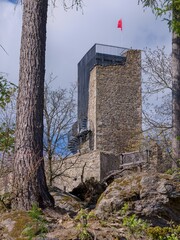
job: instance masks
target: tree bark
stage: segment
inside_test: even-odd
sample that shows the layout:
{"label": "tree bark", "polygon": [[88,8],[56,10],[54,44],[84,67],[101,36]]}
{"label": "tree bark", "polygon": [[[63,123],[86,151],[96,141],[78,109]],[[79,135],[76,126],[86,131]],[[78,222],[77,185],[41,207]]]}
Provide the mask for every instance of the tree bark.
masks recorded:
{"label": "tree bark", "polygon": [[48,153],[48,174],[49,180],[48,178],[49,184],[49,186],[52,186],[53,185],[53,181],[52,174],[53,176],[52,163],[52,157],[51,153]]}
{"label": "tree bark", "polygon": [[172,71],[173,75],[172,88],[172,102],[173,106],[172,113],[173,135],[172,144],[174,163],[174,167],[180,166],[180,36],[179,36],[175,33],[173,33],[172,42]]}
{"label": "tree bark", "polygon": [[41,208],[49,207],[53,207],[54,201],[48,191],[44,169],[43,150],[43,117],[44,95],[45,58],[46,38],[46,28],[47,16],[48,0],[23,0],[23,21],[21,41],[20,60],[19,93],[18,91],[16,134],[15,149],[14,172],[14,197],[12,206],[17,209],[23,209],[27,210],[31,208],[33,203],[37,203]]}
{"label": "tree bark", "polygon": [[[173,167],[175,167],[175,168],[180,166],[180,35],[177,34],[174,29],[172,37],[172,72],[173,76],[172,83],[172,121],[173,129],[172,140],[173,160],[174,158]],[[173,12],[172,10],[173,20],[179,21],[180,13],[174,1],[175,0],[172,1],[173,7]]]}

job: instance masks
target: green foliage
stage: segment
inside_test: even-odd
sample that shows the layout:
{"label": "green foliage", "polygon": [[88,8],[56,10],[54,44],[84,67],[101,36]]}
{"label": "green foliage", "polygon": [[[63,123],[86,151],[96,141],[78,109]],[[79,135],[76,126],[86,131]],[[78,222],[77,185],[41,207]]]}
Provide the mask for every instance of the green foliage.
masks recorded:
{"label": "green foliage", "polygon": [[120,214],[123,218],[122,217],[122,222],[123,226],[127,227],[130,233],[130,234],[137,235],[142,234],[140,233],[145,233],[146,229],[147,229],[148,225],[144,220],[137,218],[138,217],[134,214],[133,214],[130,216],[127,215],[129,210],[129,203],[124,203],[124,204],[119,213],[120,213]]}
{"label": "green foliage", "polygon": [[134,214],[130,216],[127,216],[127,214],[129,207],[127,203],[125,203],[120,212],[120,213],[123,217],[123,226],[127,227],[130,233],[130,234],[135,235],[147,235],[148,239],[156,240],[179,240],[180,238],[180,225],[175,225],[177,226],[172,225],[171,227],[162,227],[158,226],[154,227],[150,227],[148,223],[145,221],[141,219],[138,219],[136,215]]}
{"label": "green foliage", "polygon": [[125,216],[123,219],[123,226],[129,227],[128,228],[130,232],[130,233],[135,234],[137,234],[145,232],[146,229],[148,225],[146,222],[141,219],[138,219],[136,215],[134,214],[130,216]]}
{"label": "green foliage", "polygon": [[29,217],[31,217],[32,221],[32,223],[27,224],[26,228],[23,230],[22,234],[28,237],[29,240],[33,239],[33,237],[37,236],[44,237],[45,233],[49,232],[48,231],[45,218],[44,217],[41,209],[35,204],[33,204],[32,208],[28,213]]}
{"label": "green foliage", "polygon": [[149,227],[147,230],[147,234],[152,238],[150,239],[157,240],[179,240],[180,238],[180,225],[176,226],[168,227],[163,227],[163,228],[158,226],[154,227]]}
{"label": "green foliage", "polygon": [[141,2],[142,2],[143,6],[145,7],[149,7],[153,8],[157,7],[157,1],[155,0],[139,0],[138,3]]}
{"label": "green foliage", "polygon": [[180,136],[177,136],[176,138],[179,142],[180,140]]}
{"label": "green foliage", "polygon": [[180,37],[180,0],[173,0],[172,6],[174,17],[173,15],[172,28],[175,33],[176,32]]}
{"label": "green foliage", "polygon": [[0,127],[0,151],[5,152],[7,153],[12,151],[14,148],[14,141],[15,125],[14,125],[10,128],[8,127],[6,123],[2,123],[2,125]]}
{"label": "green foliage", "polygon": [[129,209],[129,203],[124,203],[124,204],[120,211],[120,215],[125,216],[123,215],[127,215],[126,214]]}
{"label": "green foliage", "polygon": [[174,174],[179,174],[180,176],[180,168],[171,168],[167,170],[166,173],[167,174],[173,175]]}
{"label": "green foliage", "polygon": [[0,76],[0,108],[1,108],[5,109],[3,108],[7,105],[6,104],[10,102],[12,94],[16,91],[17,87],[17,86],[12,83],[8,82],[3,76]]}
{"label": "green foliage", "polygon": [[88,213],[88,212],[83,209],[81,209],[74,220],[78,222],[77,227],[77,228],[79,232],[78,238],[79,236],[80,240],[90,240],[92,239],[92,235],[91,234],[88,230],[89,224],[88,225],[88,220],[95,217],[95,214],[94,216],[93,212]]}
{"label": "green foliage", "polygon": [[[2,122],[0,128],[0,151],[6,153],[7,153],[11,152],[14,148],[14,140],[15,124],[14,124],[10,127],[7,122]],[[6,110],[5,109],[6,105],[11,101],[13,95],[17,89],[17,86],[12,83],[8,82],[3,76],[0,76],[0,109]]]}
{"label": "green foliage", "polygon": [[99,220],[99,222],[102,228],[103,227],[107,227],[108,226],[108,222],[103,220]]}
{"label": "green foliage", "polygon": [[10,230],[8,234],[9,234],[10,238],[6,238],[9,239],[14,239],[23,240],[28,239],[21,236],[21,234],[22,232],[26,224],[26,223],[31,221],[31,219],[27,214],[27,212],[21,211],[11,211],[4,215],[5,216],[1,215],[1,216],[3,220],[10,219],[11,219],[12,223],[13,221],[14,223],[11,230]]}
{"label": "green foliage", "polygon": [[30,209],[28,213],[31,218],[38,221],[40,220],[40,222],[43,218],[42,213],[43,215],[41,208],[38,207],[37,204],[33,204],[31,211]]}
{"label": "green foliage", "polygon": [[145,7],[151,7],[156,16],[168,16],[168,18],[164,18],[164,20],[167,20],[169,27],[176,33],[180,36],[180,0],[166,0],[162,1],[154,0],[140,0],[137,2],[142,2],[144,8]]}

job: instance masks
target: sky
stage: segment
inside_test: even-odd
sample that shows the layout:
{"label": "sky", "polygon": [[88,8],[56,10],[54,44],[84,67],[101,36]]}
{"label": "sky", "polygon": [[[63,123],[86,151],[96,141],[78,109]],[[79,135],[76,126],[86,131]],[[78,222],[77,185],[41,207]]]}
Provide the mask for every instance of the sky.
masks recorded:
{"label": "sky", "polygon": [[[156,18],[149,9],[143,10],[142,5],[138,5],[138,0],[84,0],[83,10],[70,9],[66,11],[63,9],[62,0],[57,0],[55,9],[50,2],[49,4],[47,30],[46,66],[46,80],[52,74],[57,77],[54,83],[54,87],[68,88],[71,83],[77,82],[77,64],[85,54],[95,43],[99,43],[116,46],[143,50],[147,47],[153,49],[158,47],[166,46],[166,51],[171,53],[171,35],[166,22]],[[1,31],[0,38],[0,44],[5,49],[7,53],[0,47],[0,72],[6,74],[8,80],[18,84],[19,64],[20,42],[22,18],[22,6],[14,4],[15,0],[0,0],[0,27]],[[117,21],[122,18],[123,31],[117,28]],[[67,3],[71,1],[67,0]]]}

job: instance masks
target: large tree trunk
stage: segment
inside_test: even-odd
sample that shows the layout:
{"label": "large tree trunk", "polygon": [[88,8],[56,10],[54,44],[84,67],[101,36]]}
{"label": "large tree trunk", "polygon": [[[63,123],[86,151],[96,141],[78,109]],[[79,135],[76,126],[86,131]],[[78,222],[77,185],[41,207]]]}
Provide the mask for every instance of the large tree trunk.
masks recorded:
{"label": "large tree trunk", "polygon": [[23,0],[23,20],[20,57],[20,69],[19,88],[17,106],[17,117],[16,136],[15,149],[14,172],[15,173],[14,180],[14,194],[13,207],[20,209],[30,209],[33,203],[37,203],[41,208],[54,206],[54,201],[48,191],[44,170],[43,151],[43,116],[44,94],[45,57],[46,35],[47,8],[48,4],[48,0]]}
{"label": "large tree trunk", "polygon": [[172,93],[173,107],[173,136],[172,145],[174,162],[174,166],[176,167],[180,165],[180,36],[179,36],[175,33],[173,33],[172,44],[172,64],[173,80],[172,89],[173,89]]}

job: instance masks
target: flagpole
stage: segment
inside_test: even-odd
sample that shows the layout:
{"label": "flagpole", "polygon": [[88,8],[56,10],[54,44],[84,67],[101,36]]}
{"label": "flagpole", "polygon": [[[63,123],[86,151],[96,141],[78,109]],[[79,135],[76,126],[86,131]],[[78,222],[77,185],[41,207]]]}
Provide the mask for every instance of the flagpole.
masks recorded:
{"label": "flagpole", "polygon": [[117,29],[118,27],[121,31],[121,35],[120,42],[122,48],[123,46],[123,32],[122,23],[122,19],[120,19],[118,20]]}
{"label": "flagpole", "polygon": [[121,31],[121,46],[119,47],[123,47],[123,31]]}

